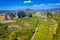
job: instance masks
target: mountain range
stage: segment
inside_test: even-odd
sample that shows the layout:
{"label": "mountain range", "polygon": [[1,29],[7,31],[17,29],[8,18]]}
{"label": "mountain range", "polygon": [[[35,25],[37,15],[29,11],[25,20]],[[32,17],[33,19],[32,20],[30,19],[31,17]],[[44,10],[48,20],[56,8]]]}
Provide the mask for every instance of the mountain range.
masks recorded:
{"label": "mountain range", "polygon": [[25,9],[13,10],[0,10],[0,13],[3,13],[14,12],[22,10],[26,10],[35,11],[48,11],[46,10],[51,11],[53,11],[60,10],[60,8],[56,8],[54,9],[48,9],[44,10],[36,9],[38,10],[32,9]]}

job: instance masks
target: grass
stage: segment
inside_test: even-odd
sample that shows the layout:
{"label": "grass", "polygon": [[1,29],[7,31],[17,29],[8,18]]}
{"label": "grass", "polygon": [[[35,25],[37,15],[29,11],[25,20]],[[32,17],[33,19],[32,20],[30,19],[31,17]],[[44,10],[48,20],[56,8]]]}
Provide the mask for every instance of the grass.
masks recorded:
{"label": "grass", "polygon": [[57,30],[56,29],[56,34],[53,35],[53,40],[60,40],[60,25],[59,23]]}
{"label": "grass", "polygon": [[[30,40],[31,37],[31,38],[34,32],[35,32],[36,25],[38,21],[39,20],[38,17],[32,17],[32,18],[19,18],[19,19],[15,19],[16,22],[13,22],[13,23],[0,24],[0,38],[1,40],[17,40],[18,38],[19,40]],[[54,35],[55,34],[54,25],[57,23],[52,21],[52,19],[47,19],[47,21],[44,20],[44,19],[40,18],[40,25],[39,26],[35,36],[35,35],[34,40],[59,40],[60,37],[60,32],[59,31],[60,31],[60,28],[57,29],[57,34],[56,35]],[[10,25],[11,26],[11,25],[17,25],[19,28],[15,28],[15,27],[8,28],[5,26]],[[12,35],[11,33],[13,33]],[[60,26],[59,27],[60,27]],[[2,28],[3,28],[3,29]],[[11,30],[10,29],[11,29]],[[13,30],[12,29],[13,29]],[[11,30],[12,30],[12,31]],[[58,34],[58,35],[57,35]],[[54,35],[54,36],[53,35]]]}
{"label": "grass", "polygon": [[54,35],[54,31],[53,28],[54,30],[53,26],[55,23],[50,20],[52,19],[47,19],[47,21],[43,21],[45,20],[41,18],[40,21],[40,25],[36,34],[34,38],[34,40],[52,40],[53,35],[52,37],[53,33]]}
{"label": "grass", "polygon": [[58,23],[58,27],[56,31],[56,34],[53,35],[53,40],[60,40],[60,15],[56,15],[58,16],[54,16],[54,18],[57,22]]}
{"label": "grass", "polygon": [[4,16],[0,16],[0,21],[4,20],[6,18]]}
{"label": "grass", "polygon": [[[23,40],[23,38],[25,38],[24,40],[30,40],[31,37],[31,38],[34,32],[34,29],[37,27],[35,25],[37,24],[38,18],[37,17],[32,17],[32,18],[19,18],[19,19],[15,19],[17,21],[12,23],[14,23],[0,24],[0,29],[1,31],[0,31],[0,34],[2,34],[2,35],[0,35],[0,38],[1,40],[9,40],[9,39],[12,40],[16,38],[17,39],[20,38],[21,40]],[[6,27],[7,25],[10,25],[11,26],[11,25],[17,25],[19,28],[16,28],[14,27],[14,30],[12,26],[11,28]],[[2,30],[2,27],[4,30]],[[27,26],[26,24],[28,24]],[[12,35],[11,33],[13,33]],[[12,29],[10,30],[10,29]],[[8,39],[8,38],[10,38]],[[29,25],[29,26],[28,25]],[[7,32],[8,31],[8,32]],[[8,36],[7,36],[8,35]]]}

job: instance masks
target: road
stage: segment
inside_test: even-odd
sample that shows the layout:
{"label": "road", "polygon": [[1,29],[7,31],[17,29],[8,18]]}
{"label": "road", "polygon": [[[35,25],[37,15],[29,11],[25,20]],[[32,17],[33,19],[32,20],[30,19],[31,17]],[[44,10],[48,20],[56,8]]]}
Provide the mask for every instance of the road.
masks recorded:
{"label": "road", "polygon": [[32,40],[34,40],[34,38],[37,32],[38,28],[40,24],[40,20],[39,19],[36,25],[35,31],[31,39]]}

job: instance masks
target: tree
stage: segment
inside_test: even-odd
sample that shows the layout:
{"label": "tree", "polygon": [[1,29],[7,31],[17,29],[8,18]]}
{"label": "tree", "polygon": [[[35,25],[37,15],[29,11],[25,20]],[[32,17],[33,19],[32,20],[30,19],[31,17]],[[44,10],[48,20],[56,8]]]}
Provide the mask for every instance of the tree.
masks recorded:
{"label": "tree", "polygon": [[18,18],[22,18],[26,16],[24,11],[20,11],[19,13],[18,11]]}
{"label": "tree", "polygon": [[50,12],[48,12],[47,15],[48,18],[52,18],[52,13]]}
{"label": "tree", "polygon": [[32,17],[32,14],[27,15],[30,17]]}
{"label": "tree", "polygon": [[12,20],[15,16],[16,17],[17,16],[13,13],[10,13],[9,15]]}

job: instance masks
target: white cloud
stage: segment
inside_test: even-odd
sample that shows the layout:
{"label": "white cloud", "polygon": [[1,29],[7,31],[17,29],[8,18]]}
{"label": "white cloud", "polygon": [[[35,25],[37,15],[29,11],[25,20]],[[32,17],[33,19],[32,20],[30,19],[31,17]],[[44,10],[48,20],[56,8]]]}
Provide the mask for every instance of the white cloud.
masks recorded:
{"label": "white cloud", "polygon": [[47,4],[50,5],[60,5],[60,3],[55,3],[53,4]]}
{"label": "white cloud", "polygon": [[27,1],[22,2],[24,3],[31,3],[33,1],[29,0]]}
{"label": "white cloud", "polygon": [[40,6],[47,6],[44,4],[40,4]]}
{"label": "white cloud", "polygon": [[[28,8],[35,9],[39,10],[37,9],[41,10],[52,9],[56,8],[60,8],[60,3],[56,3],[52,4],[41,4],[37,5],[39,4],[35,4],[32,6],[18,6],[14,7],[16,6],[12,7],[0,8],[2,10],[6,9],[7,10],[11,10],[22,9],[27,9]],[[25,1],[25,3],[26,3],[26,2]]]}
{"label": "white cloud", "polygon": [[34,6],[41,6],[39,7],[43,6],[47,6],[44,4],[39,4],[41,5],[34,4]]}
{"label": "white cloud", "polygon": [[60,3],[55,3],[53,4],[38,4],[40,5],[34,4],[34,6],[46,7],[44,6],[59,6],[60,4]]}
{"label": "white cloud", "polygon": [[33,6],[41,6],[39,5],[33,4],[35,5]]}
{"label": "white cloud", "polygon": [[53,4],[46,4],[49,5],[55,5]]}
{"label": "white cloud", "polygon": [[60,3],[56,3],[56,5],[60,5]]}
{"label": "white cloud", "polygon": [[60,8],[60,3],[55,3],[51,4],[41,4],[37,5],[39,4],[34,4],[32,8],[39,9],[49,9]]}

